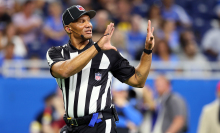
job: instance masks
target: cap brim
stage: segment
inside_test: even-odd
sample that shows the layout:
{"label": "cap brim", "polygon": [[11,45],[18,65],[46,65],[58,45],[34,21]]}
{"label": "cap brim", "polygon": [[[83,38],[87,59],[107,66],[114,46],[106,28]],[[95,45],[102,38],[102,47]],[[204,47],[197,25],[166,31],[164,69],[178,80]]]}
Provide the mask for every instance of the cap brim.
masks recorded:
{"label": "cap brim", "polygon": [[96,15],[96,11],[92,10],[88,11],[87,11],[81,14],[76,20],[82,16],[83,15],[87,14],[90,18],[91,19]]}

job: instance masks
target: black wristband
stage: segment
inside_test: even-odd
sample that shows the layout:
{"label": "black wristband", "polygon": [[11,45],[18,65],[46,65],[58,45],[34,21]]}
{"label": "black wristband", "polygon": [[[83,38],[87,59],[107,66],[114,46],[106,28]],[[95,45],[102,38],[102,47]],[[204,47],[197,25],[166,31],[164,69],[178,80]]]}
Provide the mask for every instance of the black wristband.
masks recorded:
{"label": "black wristband", "polygon": [[96,42],[94,45],[97,51],[100,52],[101,50],[101,49]]}
{"label": "black wristband", "polygon": [[144,52],[149,55],[150,54],[152,53],[152,50],[150,50],[144,49]]}

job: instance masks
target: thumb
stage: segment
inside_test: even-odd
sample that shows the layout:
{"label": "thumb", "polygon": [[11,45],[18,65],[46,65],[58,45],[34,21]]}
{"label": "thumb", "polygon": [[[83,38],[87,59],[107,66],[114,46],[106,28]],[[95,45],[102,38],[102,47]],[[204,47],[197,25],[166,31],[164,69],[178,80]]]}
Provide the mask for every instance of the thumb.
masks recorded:
{"label": "thumb", "polygon": [[117,48],[113,46],[111,46],[111,49],[115,49],[113,50],[117,51]]}

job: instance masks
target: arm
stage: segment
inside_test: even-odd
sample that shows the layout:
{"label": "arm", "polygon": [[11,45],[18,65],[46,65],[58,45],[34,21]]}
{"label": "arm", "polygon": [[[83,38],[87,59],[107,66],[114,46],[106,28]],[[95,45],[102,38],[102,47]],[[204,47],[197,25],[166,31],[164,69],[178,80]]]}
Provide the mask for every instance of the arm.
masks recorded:
{"label": "arm", "polygon": [[210,124],[209,120],[209,116],[207,115],[208,113],[206,111],[206,107],[204,107],[201,114],[198,127],[198,133],[206,133],[210,132],[209,129]]}
{"label": "arm", "polygon": [[145,105],[152,111],[156,110],[156,105],[157,107],[155,100],[154,102],[153,93],[151,90],[151,89],[146,86],[142,89],[143,91],[143,100]]}
{"label": "arm", "polygon": [[64,61],[57,62],[57,63],[52,66],[51,71],[52,69],[52,74],[54,77],[63,78],[67,78],[81,71],[88,63],[98,52],[95,47],[96,46],[93,46],[91,47],[76,57],[75,58]]}
{"label": "arm", "polygon": [[201,45],[204,52],[209,55],[216,57],[218,56],[218,52],[217,54],[213,49],[212,45],[214,44],[215,46],[215,41],[218,36],[217,35],[216,30],[209,30],[204,36],[202,40],[202,45]]}
{"label": "arm", "polygon": [[166,133],[178,133],[178,130],[179,132],[184,125],[185,123],[185,118],[182,116],[175,116],[172,122],[172,123],[168,129]]}
{"label": "arm", "polygon": [[37,27],[37,26],[33,24],[34,25],[27,26],[29,27],[18,26],[16,27],[19,33],[20,33],[24,34]]}
{"label": "arm", "polygon": [[142,114],[136,109],[131,105],[129,103],[123,107],[122,110],[123,111],[125,116],[132,122],[137,126],[141,126],[140,125],[142,121]]}
{"label": "arm", "polygon": [[[148,55],[149,54],[143,53],[139,64],[135,69],[135,74],[127,80],[124,82],[134,87],[140,87],[140,88],[144,87],[147,77],[149,73],[152,59],[152,53]],[[145,43],[145,49],[150,50],[152,50],[154,46],[154,38],[153,34],[154,28],[151,29],[151,21],[149,20],[148,22],[147,35]]]}
{"label": "arm", "polygon": [[217,53],[211,49],[207,49],[206,51],[205,49],[205,53],[212,56],[217,57],[218,55],[218,53]]}
{"label": "arm", "polygon": [[39,28],[41,24],[42,23],[40,18],[35,16],[34,17],[33,19],[35,19],[31,21],[29,25],[25,25],[21,24],[26,20],[22,20],[23,16],[22,18],[21,15],[14,15],[12,20],[15,26],[17,31],[20,33],[24,34],[29,32],[31,30],[35,28]]}
{"label": "arm", "polygon": [[4,47],[2,45],[2,32],[0,30],[0,52]]}
{"label": "arm", "polygon": [[119,122],[116,123],[117,127],[126,128],[127,127],[126,122],[127,124],[126,118],[120,115],[118,115],[119,118]]}
{"label": "arm", "polygon": [[44,27],[43,32],[46,36],[55,40],[58,40],[65,35],[66,35],[66,33],[63,29],[63,31],[56,32],[58,31],[53,31],[50,27],[46,26],[48,27]]}
{"label": "arm", "polygon": [[[139,126],[141,124],[142,120],[142,115],[136,108],[132,106],[130,102],[127,101],[125,97],[121,96],[121,94],[119,93],[115,93],[113,90],[114,100],[114,104],[115,104],[117,108],[115,109],[120,109],[121,112],[123,112],[125,118],[136,125],[137,126]],[[121,119],[118,120],[121,122]]]}
{"label": "arm", "polygon": [[120,128],[128,128],[130,130],[137,130],[137,126],[132,122],[127,120],[122,116],[118,116],[119,118],[119,123],[116,123],[116,126]]}
{"label": "arm", "polygon": [[180,98],[176,97],[171,97],[171,99],[172,99],[170,104],[172,105],[170,111],[172,111],[173,117],[172,122],[166,132],[167,133],[177,133],[181,131],[184,127],[186,123],[187,113],[186,105],[185,104],[183,99],[179,97]]}
{"label": "arm", "polygon": [[[88,49],[80,54],[76,57],[75,58],[64,61],[61,61],[54,64],[51,68],[52,74],[54,77],[63,78],[67,78],[81,71],[88,63],[98,52],[95,47],[96,46],[93,46]],[[110,40],[114,30],[114,24],[112,23],[108,25],[106,30],[105,33],[105,34],[110,33],[110,35],[106,36],[103,37],[99,42],[99,47],[103,50],[115,49],[115,50],[117,49],[110,44]],[[48,54],[50,54],[49,52]]]}
{"label": "arm", "polygon": [[30,32],[32,29],[39,28],[41,26],[42,22],[40,19],[36,19],[34,22],[33,24],[32,22],[32,24],[28,26],[24,26],[16,25],[16,27],[18,31],[19,32],[23,34]]}

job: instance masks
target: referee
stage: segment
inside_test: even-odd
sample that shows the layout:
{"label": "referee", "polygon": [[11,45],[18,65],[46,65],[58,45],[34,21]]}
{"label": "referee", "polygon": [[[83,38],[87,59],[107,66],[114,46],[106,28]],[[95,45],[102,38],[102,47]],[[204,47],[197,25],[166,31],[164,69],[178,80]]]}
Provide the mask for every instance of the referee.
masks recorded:
{"label": "referee", "polygon": [[118,119],[117,114],[112,103],[111,86],[112,75],[122,82],[135,87],[143,87],[146,81],[150,69],[152,57],[152,50],[154,46],[153,27],[151,30],[151,21],[148,22],[147,36],[146,38],[145,47],[139,65],[135,68],[129,65],[129,62],[124,58],[120,54],[115,47],[111,45],[110,40],[114,30],[114,24],[110,22],[102,38],[96,43],[92,41],[92,26],[90,19],[94,17],[96,13],[94,10],[86,11],[81,5],[74,5],[64,11],[62,18],[64,28],[70,38],[69,42],[63,46],[51,47],[47,52],[47,60],[50,67],[50,72],[57,82],[62,91],[66,115],[65,113],[64,118],[66,125],[61,129],[61,133],[117,133],[115,123]]}

